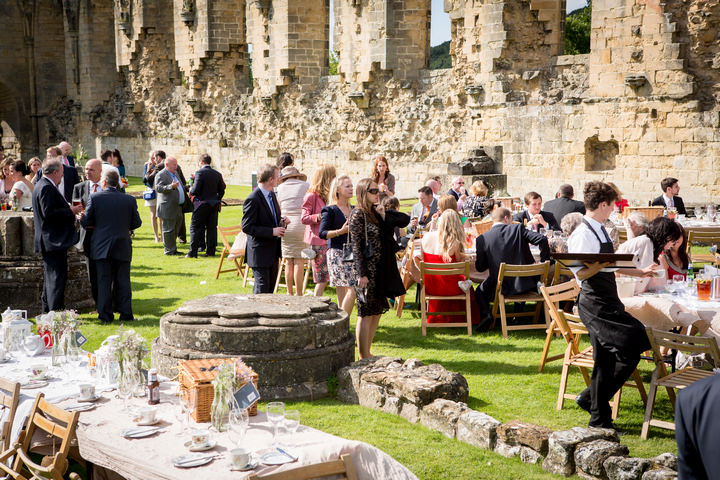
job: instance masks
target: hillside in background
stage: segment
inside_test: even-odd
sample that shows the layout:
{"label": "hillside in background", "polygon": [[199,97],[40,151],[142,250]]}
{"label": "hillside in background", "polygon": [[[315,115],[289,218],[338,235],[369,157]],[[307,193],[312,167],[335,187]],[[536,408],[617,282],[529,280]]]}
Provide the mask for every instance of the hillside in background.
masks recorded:
{"label": "hillside in background", "polygon": [[591,19],[592,5],[590,1],[587,6],[573,11],[567,15],[565,27],[565,54],[570,55],[585,54],[590,52],[590,41]]}
{"label": "hillside in background", "polygon": [[452,61],[449,52],[450,40],[431,48],[430,53],[430,70],[439,69],[446,69],[452,67]]}

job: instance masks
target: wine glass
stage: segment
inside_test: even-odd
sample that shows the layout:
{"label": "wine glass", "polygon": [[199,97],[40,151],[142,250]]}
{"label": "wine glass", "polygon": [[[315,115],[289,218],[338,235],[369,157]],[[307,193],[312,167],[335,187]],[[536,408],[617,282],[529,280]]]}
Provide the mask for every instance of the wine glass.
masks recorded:
{"label": "wine glass", "polygon": [[266,412],[268,420],[273,426],[273,445],[277,445],[277,432],[279,424],[283,420],[284,416],[284,407],[285,407],[283,402],[269,402],[266,408]]}
{"label": "wine glass", "polygon": [[296,432],[299,427],[300,423],[300,415],[299,411],[295,409],[285,410],[285,427],[290,437]]}
{"label": "wine glass", "polygon": [[131,379],[132,375],[128,372],[123,372],[123,374],[119,380],[118,385],[118,395],[122,398],[123,402],[123,411],[128,412],[130,411],[129,406],[129,400],[132,396],[135,387]]}
{"label": "wine glass", "polygon": [[249,424],[249,417],[247,409],[243,408],[233,408],[229,414],[229,428],[228,433],[232,442],[239,446],[246,434]]}

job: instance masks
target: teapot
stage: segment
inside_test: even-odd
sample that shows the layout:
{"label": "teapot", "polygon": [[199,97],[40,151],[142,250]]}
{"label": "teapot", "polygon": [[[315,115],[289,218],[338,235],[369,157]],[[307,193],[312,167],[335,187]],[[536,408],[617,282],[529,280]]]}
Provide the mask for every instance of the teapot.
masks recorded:
{"label": "teapot", "polygon": [[45,348],[45,344],[42,337],[39,335],[29,335],[24,338],[23,345],[26,351],[29,356],[35,356],[40,354],[44,352]]}

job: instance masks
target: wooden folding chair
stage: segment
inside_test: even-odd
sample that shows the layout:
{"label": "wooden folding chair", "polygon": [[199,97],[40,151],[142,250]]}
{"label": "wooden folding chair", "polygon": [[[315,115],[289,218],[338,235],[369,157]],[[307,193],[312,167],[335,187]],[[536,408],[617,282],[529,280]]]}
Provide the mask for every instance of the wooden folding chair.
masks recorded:
{"label": "wooden folding chair", "polygon": [[[546,301],[545,306],[547,314],[550,319],[550,323],[546,330],[546,337],[541,356],[538,372],[542,372],[546,363],[565,358],[565,353],[548,357],[549,350],[552,340],[555,335],[561,336],[562,332],[554,319],[549,310],[550,306]],[[557,280],[560,274],[557,273],[563,267],[558,263],[556,263],[556,274],[553,284],[552,292],[554,301],[560,302],[565,301],[575,301],[580,290],[580,287],[574,279],[564,283],[558,284]]]}
{"label": "wooden folding chair", "polygon": [[[551,318],[558,326],[567,345],[563,358],[563,364],[556,408],[561,411],[565,399],[575,399],[578,394],[570,394],[566,393],[569,370],[571,366],[579,367],[586,385],[590,385],[590,376],[588,369],[594,368],[593,351],[592,345],[581,351],[579,347],[580,338],[587,333],[587,329],[582,323],[578,316],[562,311],[559,307],[559,301],[567,300],[568,294],[578,287],[576,280],[574,279],[563,284],[549,287],[541,287],[541,291]],[[627,382],[625,386],[637,388],[643,401],[647,402],[647,395],[637,368],[632,375],[633,383]],[[612,407],[612,420],[617,418],[622,389],[620,388],[610,403]]]}
{"label": "wooden folding chair", "polygon": [[646,327],[647,334],[651,344],[655,366],[650,382],[648,398],[641,434],[641,439],[647,439],[650,426],[654,426],[672,430],[675,430],[675,423],[671,422],[653,419],[652,415],[658,388],[665,387],[673,407],[673,412],[675,407],[675,394],[674,389],[682,389],[703,378],[714,375],[713,371],[703,370],[689,366],[683,369],[668,373],[660,348],[665,347],[693,354],[709,354],[712,358],[716,367],[720,367],[720,352],[715,338],[707,336],[691,336],[662,331]]}
{"label": "wooden folding chair", "polygon": [[477,235],[481,235],[487,232],[492,228],[493,222],[490,220],[486,221],[480,221],[472,222],[471,224]]}
{"label": "wooden folding chair", "polygon": [[226,257],[230,256],[231,250],[231,244],[229,241],[229,237],[234,237],[242,232],[242,228],[239,226],[225,227],[217,227],[219,236],[223,244],[223,249],[221,253],[215,279],[218,279],[220,273],[235,272],[237,276],[243,275],[243,287],[247,286],[247,281],[249,277],[249,267],[246,263],[243,271],[242,265],[244,262],[245,252],[232,252],[239,254],[232,259],[235,266],[233,268],[222,270],[223,263]]}
{"label": "wooden folding chair", "polygon": [[[426,275],[438,275],[442,276],[463,274],[467,279],[469,275],[469,262],[447,263],[427,263],[421,260],[420,265],[420,272],[423,283],[421,290],[421,317],[422,335],[426,336],[427,327],[467,327],[468,335],[472,336],[472,323],[471,300],[472,288],[460,295],[443,296],[426,294],[426,283],[425,279]],[[465,312],[460,312],[428,311],[427,300],[465,300]],[[429,314],[442,315],[464,315],[466,322],[439,323],[427,323],[427,317]]]}
{"label": "wooden folding chair", "polygon": [[342,454],[339,459],[318,463],[284,471],[260,476],[254,473],[248,476],[248,480],[311,480],[336,475],[340,475],[337,477],[332,477],[342,480],[357,480],[357,475],[354,468],[350,454]]}
{"label": "wooden folding chair", "polygon": [[[413,257],[415,242],[416,239],[420,238],[419,233],[416,231],[411,237],[405,249],[400,258],[402,265],[400,268],[400,274],[404,287],[406,290],[415,283],[411,273],[411,269],[414,261]],[[397,317],[401,318],[405,303],[405,294],[395,297],[395,309]]]}
{"label": "wooden folding chair", "polygon": [[[44,398],[44,393],[39,393],[30,412],[24,431],[20,433],[19,441],[0,455],[0,469],[16,480],[23,480],[41,478],[46,478],[54,480],[62,480],[68,466],[67,459],[75,433],[80,412],[68,412],[47,402]],[[52,438],[54,455],[43,458],[43,465],[36,464],[29,456],[32,438],[38,428]],[[5,462],[12,456],[16,457],[12,467],[5,466]],[[80,480],[80,476],[74,472],[69,475],[70,480]],[[60,443],[56,449],[55,442]]]}
{"label": "wooden folding chair", "polygon": [[698,253],[692,254],[692,245],[698,245],[711,246],[720,244],[720,228],[708,228],[701,231],[690,229],[688,230],[687,253],[690,261],[697,265],[699,263],[710,263],[712,264],[716,262],[716,257],[714,253]]}
{"label": "wooden folding chair", "polygon": [[[287,290],[287,280],[285,277],[285,268],[287,260],[288,259],[282,258],[279,264],[278,273],[273,293],[277,293],[278,289],[282,287]],[[304,273],[302,289],[303,295],[307,289],[309,278],[312,268],[311,260],[302,258],[303,262]],[[285,278],[285,283],[281,283],[281,279]]]}
{"label": "wooden folding chair", "polygon": [[11,381],[0,377],[0,408],[7,409],[7,415],[0,429],[2,451],[8,450],[11,445],[11,431],[17,409],[20,393],[20,383]]}
{"label": "wooden folding chair", "polygon": [[[494,299],[492,313],[493,321],[496,321],[499,312],[501,320],[502,334],[505,339],[508,335],[508,331],[519,330],[544,329],[548,328],[548,322],[538,323],[541,311],[543,310],[543,297],[538,293],[533,291],[517,295],[510,295],[506,296],[502,294],[502,288],[503,282],[506,277],[525,277],[538,276],[541,283],[546,285],[550,265],[549,260],[539,264],[525,265],[514,265],[501,263],[498,275],[498,280]],[[512,303],[514,302],[536,302],[536,307],[534,312],[507,313],[505,307],[507,303]],[[527,317],[533,317],[533,324],[523,325],[507,325],[507,316],[512,318]]]}

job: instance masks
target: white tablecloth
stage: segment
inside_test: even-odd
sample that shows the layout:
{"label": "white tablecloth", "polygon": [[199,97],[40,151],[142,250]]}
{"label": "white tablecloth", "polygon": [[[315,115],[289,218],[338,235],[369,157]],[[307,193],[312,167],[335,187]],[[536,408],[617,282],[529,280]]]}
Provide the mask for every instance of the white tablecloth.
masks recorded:
{"label": "white tablecloth", "polygon": [[658,329],[669,330],[678,326],[688,326],[694,324],[702,335],[714,336],[720,342],[720,302],[714,301],[700,301],[695,298],[665,294],[655,294],[651,295],[643,295],[621,298],[627,311],[647,326]]}

